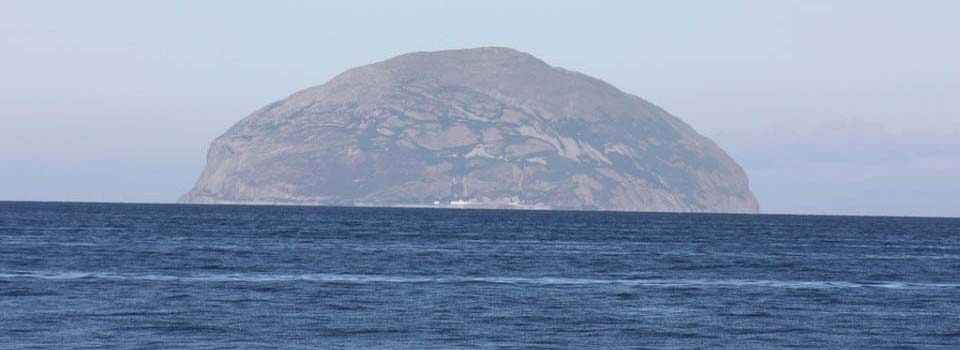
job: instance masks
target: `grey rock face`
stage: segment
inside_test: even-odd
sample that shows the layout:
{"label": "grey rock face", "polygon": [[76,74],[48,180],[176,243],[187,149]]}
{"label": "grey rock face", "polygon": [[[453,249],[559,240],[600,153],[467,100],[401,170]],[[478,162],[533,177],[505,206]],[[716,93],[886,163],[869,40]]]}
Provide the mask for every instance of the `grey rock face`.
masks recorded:
{"label": "grey rock face", "polygon": [[597,79],[549,65],[530,55],[506,48],[481,48],[473,49],[412,53],[346,71],[323,85],[309,88],[265,107],[239,122],[211,144],[206,166],[194,188],[179,199],[183,203],[275,203],[280,204],[588,209],[635,211],[718,212],[756,213],[759,209],[742,168],[716,145],[659,107]]}

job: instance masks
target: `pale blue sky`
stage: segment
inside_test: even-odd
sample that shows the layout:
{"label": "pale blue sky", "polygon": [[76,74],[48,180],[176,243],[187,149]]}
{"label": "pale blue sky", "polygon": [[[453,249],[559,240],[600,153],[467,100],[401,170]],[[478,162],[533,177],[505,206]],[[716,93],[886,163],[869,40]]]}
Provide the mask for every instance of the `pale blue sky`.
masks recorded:
{"label": "pale blue sky", "polygon": [[308,86],[320,84],[348,68],[407,52],[495,45],[526,51],[552,64],[600,78],[662,106],[720,144],[745,167],[764,212],[960,216],[960,47],[959,1],[677,1],[647,2],[479,1],[472,5],[457,1],[352,1],[334,2],[253,1],[105,1],[61,2],[31,0],[0,2],[0,200],[46,200],[171,202],[192,186],[203,166],[208,142],[253,110]]}

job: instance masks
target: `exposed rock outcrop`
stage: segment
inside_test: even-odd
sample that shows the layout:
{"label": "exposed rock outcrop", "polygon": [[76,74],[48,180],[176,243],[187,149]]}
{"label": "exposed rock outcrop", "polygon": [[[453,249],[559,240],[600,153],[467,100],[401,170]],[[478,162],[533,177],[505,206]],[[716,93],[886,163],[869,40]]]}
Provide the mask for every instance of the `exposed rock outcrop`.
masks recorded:
{"label": "exposed rock outcrop", "polygon": [[497,207],[650,211],[755,213],[759,210],[743,170],[717,145],[659,107],[597,79],[549,65],[530,55],[502,47],[405,54],[385,61],[348,70],[323,85],[309,88],[265,107],[239,122],[211,144],[206,167],[195,186],[179,200],[184,203],[266,203],[332,205]]}

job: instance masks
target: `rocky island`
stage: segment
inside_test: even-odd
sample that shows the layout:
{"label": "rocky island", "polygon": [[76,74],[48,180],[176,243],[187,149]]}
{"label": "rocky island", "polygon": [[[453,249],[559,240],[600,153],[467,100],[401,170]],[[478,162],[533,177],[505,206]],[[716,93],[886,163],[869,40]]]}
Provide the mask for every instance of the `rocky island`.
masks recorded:
{"label": "rocky island", "polygon": [[252,113],[215,140],[209,148],[207,163],[194,188],[180,198],[181,203],[335,205],[352,206],[402,206],[750,213],[758,213],[758,203],[749,189],[747,176],[740,166],[717,145],[656,105],[597,79],[548,64],[528,54],[506,48],[485,48],[412,53],[348,70],[322,85],[308,88]]}

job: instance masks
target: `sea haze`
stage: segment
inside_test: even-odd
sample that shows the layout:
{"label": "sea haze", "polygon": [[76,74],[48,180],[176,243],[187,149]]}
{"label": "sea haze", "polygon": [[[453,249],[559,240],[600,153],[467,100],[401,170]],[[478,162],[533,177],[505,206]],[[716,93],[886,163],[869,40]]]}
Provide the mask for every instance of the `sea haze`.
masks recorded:
{"label": "sea haze", "polygon": [[534,349],[564,348],[753,349],[789,348],[960,349],[960,219],[481,210],[0,202],[0,348],[342,348],[375,349],[425,348]]}

